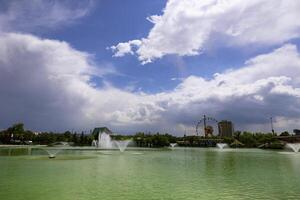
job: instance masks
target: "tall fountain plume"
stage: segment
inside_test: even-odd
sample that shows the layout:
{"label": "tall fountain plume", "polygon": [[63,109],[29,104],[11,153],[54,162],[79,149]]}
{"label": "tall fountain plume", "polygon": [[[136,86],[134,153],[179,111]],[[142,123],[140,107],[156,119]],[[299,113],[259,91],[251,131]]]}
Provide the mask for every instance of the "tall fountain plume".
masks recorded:
{"label": "tall fountain plume", "polygon": [[300,143],[287,143],[286,146],[287,148],[291,149],[295,152],[297,152],[295,153],[299,152],[300,148]]}
{"label": "tall fountain plume", "polygon": [[99,134],[98,139],[99,140],[93,140],[91,145],[97,147],[95,148],[108,149],[117,148],[122,152],[124,152],[131,141],[132,140],[117,141],[116,139],[115,141],[111,139],[110,135],[104,132],[103,132]]}
{"label": "tall fountain plume", "polygon": [[110,135],[104,132],[103,131],[100,135],[99,133],[98,140],[98,147],[100,148],[109,149],[113,148],[113,143],[111,139]]}

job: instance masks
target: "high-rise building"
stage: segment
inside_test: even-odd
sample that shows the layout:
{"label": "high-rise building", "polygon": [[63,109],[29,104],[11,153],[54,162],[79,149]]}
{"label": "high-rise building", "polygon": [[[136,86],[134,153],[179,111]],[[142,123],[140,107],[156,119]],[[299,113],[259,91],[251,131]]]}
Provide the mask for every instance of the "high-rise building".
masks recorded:
{"label": "high-rise building", "polygon": [[231,121],[223,120],[219,122],[218,125],[219,132],[219,136],[224,137],[232,137],[233,135],[234,130],[233,123]]}

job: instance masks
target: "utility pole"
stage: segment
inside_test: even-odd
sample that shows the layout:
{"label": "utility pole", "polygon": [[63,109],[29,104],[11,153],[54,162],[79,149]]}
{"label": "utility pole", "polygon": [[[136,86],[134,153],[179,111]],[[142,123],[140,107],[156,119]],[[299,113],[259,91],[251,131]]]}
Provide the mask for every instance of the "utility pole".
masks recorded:
{"label": "utility pole", "polygon": [[204,128],[204,133],[206,137],[206,116],[205,114],[203,118]]}
{"label": "utility pole", "polygon": [[270,117],[271,129],[273,135],[275,135],[275,133],[273,125],[273,119],[274,118]]}

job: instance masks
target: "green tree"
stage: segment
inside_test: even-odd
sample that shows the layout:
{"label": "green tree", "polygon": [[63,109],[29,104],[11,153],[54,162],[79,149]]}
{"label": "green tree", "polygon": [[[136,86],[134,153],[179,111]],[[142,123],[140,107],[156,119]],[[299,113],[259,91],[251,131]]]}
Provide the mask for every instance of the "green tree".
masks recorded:
{"label": "green tree", "polygon": [[287,131],[285,131],[281,133],[280,136],[290,136],[289,132]]}

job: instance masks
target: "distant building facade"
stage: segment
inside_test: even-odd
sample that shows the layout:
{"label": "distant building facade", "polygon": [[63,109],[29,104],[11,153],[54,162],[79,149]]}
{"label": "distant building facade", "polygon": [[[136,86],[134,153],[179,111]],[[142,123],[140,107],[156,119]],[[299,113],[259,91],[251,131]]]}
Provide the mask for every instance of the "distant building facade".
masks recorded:
{"label": "distant building facade", "polygon": [[292,131],[296,134],[294,135],[300,136],[300,130],[299,129],[295,129]]}
{"label": "distant building facade", "polygon": [[231,121],[223,120],[219,122],[218,125],[219,132],[219,136],[224,137],[232,137],[233,135],[234,130],[233,123]]}

